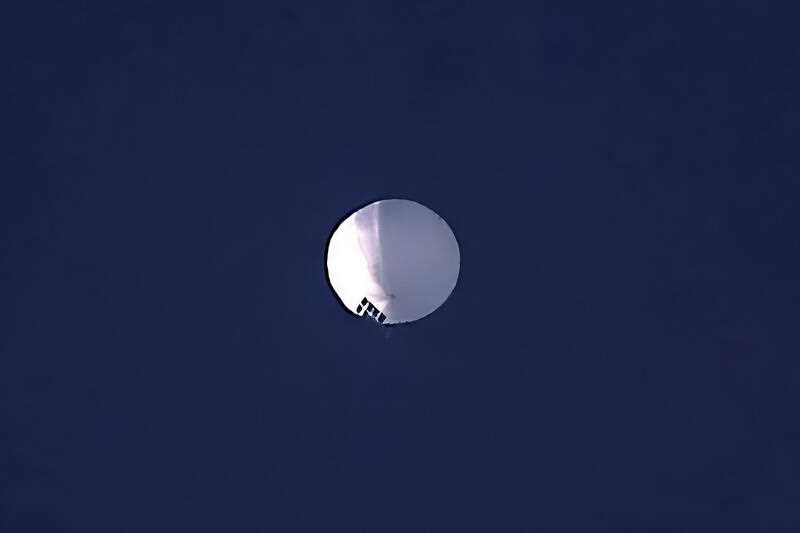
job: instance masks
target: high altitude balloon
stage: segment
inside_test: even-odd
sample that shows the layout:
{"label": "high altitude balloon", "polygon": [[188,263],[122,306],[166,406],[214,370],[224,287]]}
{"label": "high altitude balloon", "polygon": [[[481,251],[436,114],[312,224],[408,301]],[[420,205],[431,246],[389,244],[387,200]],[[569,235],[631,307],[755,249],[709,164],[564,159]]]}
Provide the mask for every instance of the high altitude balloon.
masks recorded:
{"label": "high altitude balloon", "polygon": [[374,202],[352,213],[335,230],[328,244],[327,257],[327,271],[330,283],[342,303],[352,312],[359,315],[369,315],[381,324],[395,324],[415,321],[431,313],[445,302],[455,287],[460,267],[460,254],[458,244],[452,230],[442,218],[430,209],[414,201],[399,199],[390,199]]}

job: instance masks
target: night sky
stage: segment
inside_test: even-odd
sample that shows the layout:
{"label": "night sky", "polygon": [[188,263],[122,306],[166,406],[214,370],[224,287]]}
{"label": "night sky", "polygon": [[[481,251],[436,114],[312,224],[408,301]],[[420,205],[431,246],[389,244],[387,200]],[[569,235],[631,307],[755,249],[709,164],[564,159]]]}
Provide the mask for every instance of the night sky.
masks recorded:
{"label": "night sky", "polygon": [[[695,532],[800,532],[800,208],[800,106],[800,33],[791,10],[764,2],[459,2],[393,2],[146,3],[122,8],[115,2],[65,2],[6,7],[2,24],[2,143],[0,175],[0,533],[388,531]],[[415,324],[387,328],[345,312],[325,278],[325,247],[335,225],[353,209],[382,198],[409,198],[428,206],[448,221],[460,243],[461,271],[457,287],[443,307]]]}

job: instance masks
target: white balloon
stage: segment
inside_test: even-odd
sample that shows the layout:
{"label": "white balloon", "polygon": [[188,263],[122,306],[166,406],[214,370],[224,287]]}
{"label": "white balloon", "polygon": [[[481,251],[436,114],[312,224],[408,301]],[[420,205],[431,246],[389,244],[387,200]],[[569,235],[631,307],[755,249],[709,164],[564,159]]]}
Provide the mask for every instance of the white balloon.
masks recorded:
{"label": "white balloon", "polygon": [[455,236],[446,222],[433,211],[413,200],[389,199],[371,203],[348,216],[335,230],[328,244],[327,257],[327,271],[330,283],[342,303],[354,314],[370,315],[383,325],[415,321],[431,313],[444,303],[455,287],[460,269],[460,252]]}

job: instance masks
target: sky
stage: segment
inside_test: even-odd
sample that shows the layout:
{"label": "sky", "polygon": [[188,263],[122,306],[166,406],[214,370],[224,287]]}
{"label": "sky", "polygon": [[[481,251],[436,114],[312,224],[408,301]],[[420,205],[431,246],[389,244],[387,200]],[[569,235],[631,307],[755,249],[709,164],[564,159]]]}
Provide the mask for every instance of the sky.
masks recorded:
{"label": "sky", "polygon": [[[790,10],[767,2],[276,2],[248,3],[55,3],[9,7],[0,36],[4,52],[2,177],[0,181],[0,531],[17,532],[264,531],[466,531],[621,532],[796,531],[800,528],[800,373],[797,325],[800,297],[800,222],[797,142],[800,42]],[[410,198],[444,217],[459,241],[462,267],[454,293],[438,311],[409,326],[387,328],[345,312],[325,279],[325,249],[332,230],[353,209],[384,198]]]}

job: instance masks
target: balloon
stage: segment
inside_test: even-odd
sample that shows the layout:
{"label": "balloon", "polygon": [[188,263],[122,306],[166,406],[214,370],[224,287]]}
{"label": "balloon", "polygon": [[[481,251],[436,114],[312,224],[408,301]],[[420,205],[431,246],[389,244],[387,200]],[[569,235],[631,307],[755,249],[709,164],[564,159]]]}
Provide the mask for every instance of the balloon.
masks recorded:
{"label": "balloon", "polygon": [[328,244],[327,257],[327,273],[331,286],[345,307],[357,315],[370,316],[381,324],[395,324],[415,321],[433,312],[445,302],[455,287],[460,269],[460,253],[458,244],[452,230],[442,218],[430,209],[414,201],[399,199],[389,199],[375,202],[359,209],[346,218],[335,230]]}

